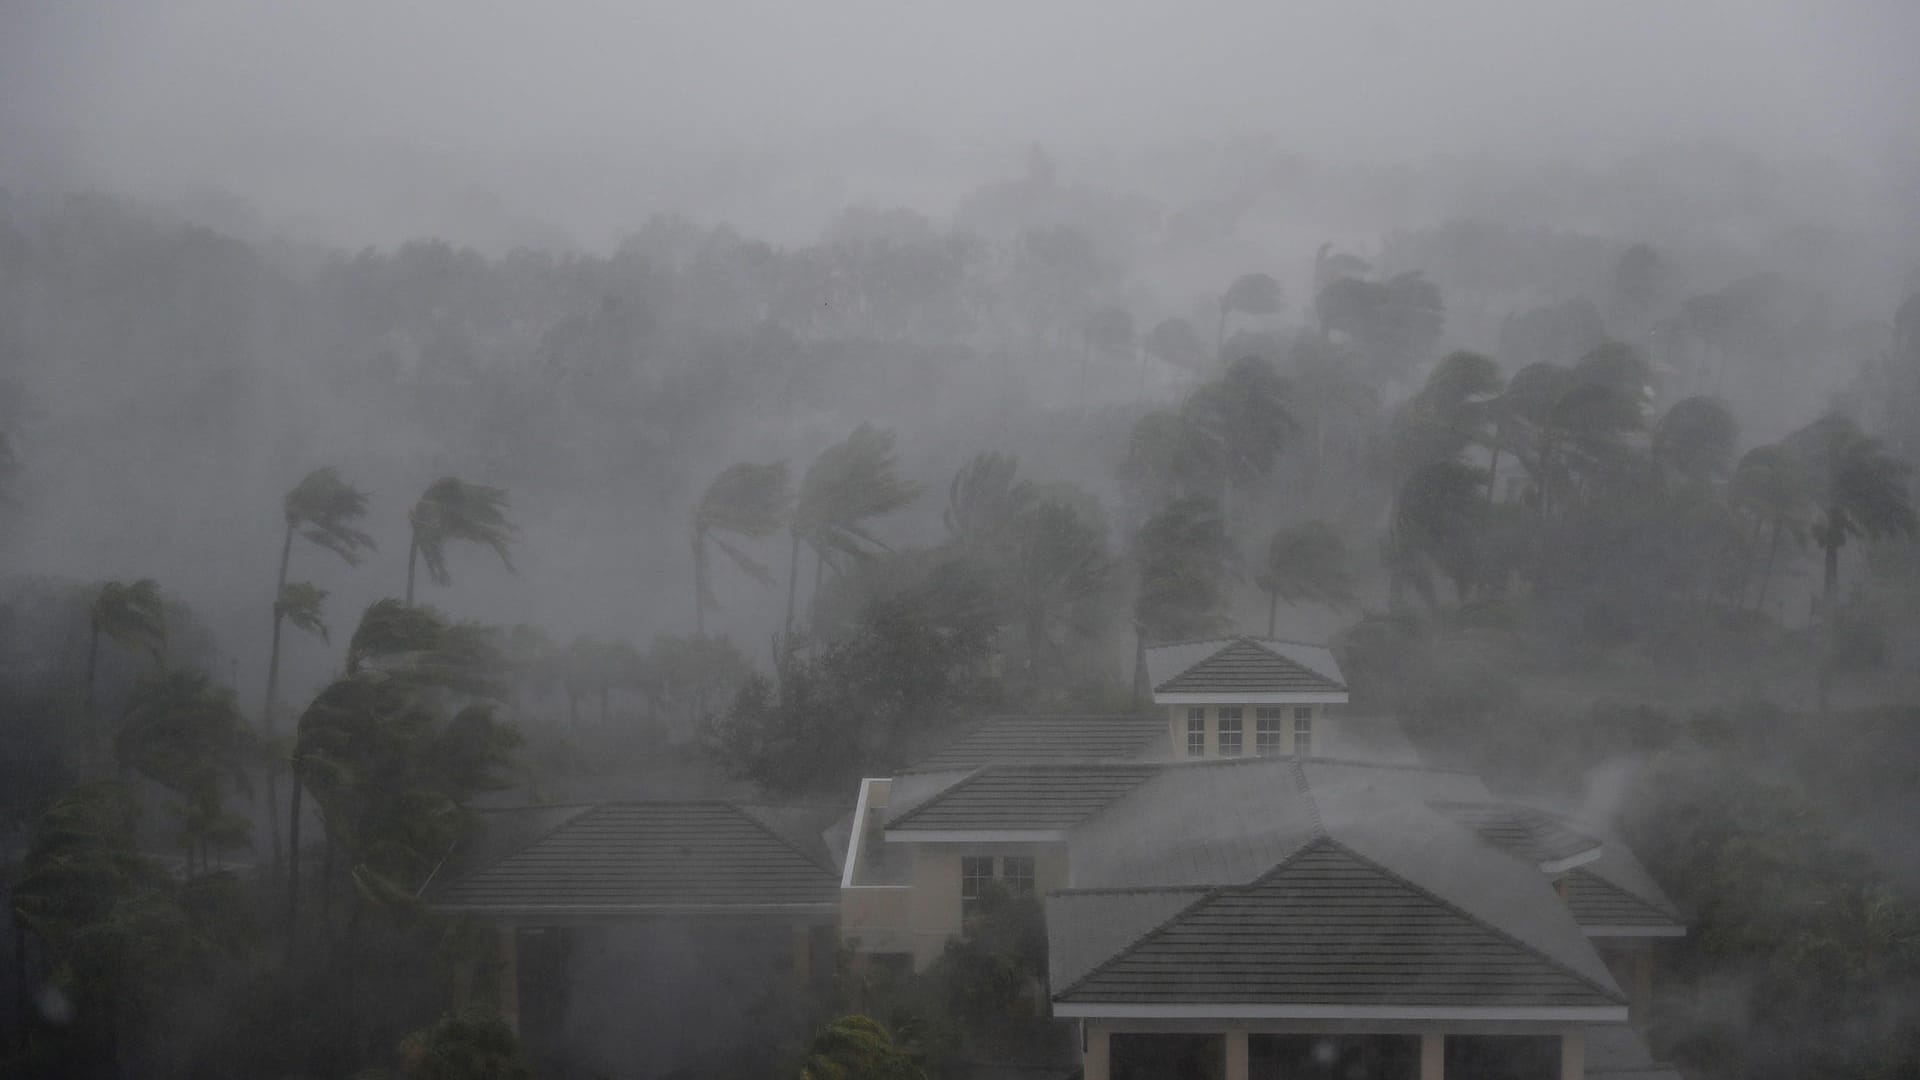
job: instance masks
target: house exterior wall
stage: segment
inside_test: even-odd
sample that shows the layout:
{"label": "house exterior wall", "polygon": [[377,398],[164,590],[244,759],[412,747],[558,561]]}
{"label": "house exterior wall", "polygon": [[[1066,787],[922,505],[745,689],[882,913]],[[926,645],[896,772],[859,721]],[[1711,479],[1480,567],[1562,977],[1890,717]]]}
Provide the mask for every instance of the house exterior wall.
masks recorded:
{"label": "house exterior wall", "polygon": [[1031,857],[1034,861],[1034,889],[1037,896],[1068,887],[1068,856],[1065,844],[1024,844],[982,845],[947,843],[913,844],[913,876],[907,904],[909,933],[914,970],[921,970],[940,956],[948,940],[961,935],[963,922],[961,861],[966,856],[994,856],[999,876],[999,860],[1009,855]]}

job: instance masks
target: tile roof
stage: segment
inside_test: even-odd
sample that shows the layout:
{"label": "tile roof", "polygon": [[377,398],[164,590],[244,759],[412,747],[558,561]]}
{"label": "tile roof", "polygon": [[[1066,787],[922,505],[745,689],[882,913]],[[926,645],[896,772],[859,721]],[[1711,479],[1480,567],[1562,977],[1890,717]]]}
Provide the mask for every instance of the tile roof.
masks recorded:
{"label": "tile roof", "polygon": [[1083,821],[1117,801],[1154,774],[1156,766],[1117,764],[1043,764],[1039,765],[995,765],[976,770],[938,792],[900,811],[890,807],[887,831],[1065,830]]}
{"label": "tile roof", "polygon": [[1586,927],[1680,927],[1682,923],[1675,912],[1634,894],[1595,873],[1583,866],[1563,878],[1567,904],[1577,922]]}
{"label": "tile roof", "polygon": [[1165,756],[1168,751],[1168,723],[1165,715],[1078,716],[995,716],[967,728],[955,741],[911,766],[911,771],[938,771],[987,765],[1064,761],[1094,762],[1135,760],[1153,756]]}
{"label": "tile roof", "polygon": [[1248,637],[1239,637],[1215,641],[1159,646],[1147,650],[1149,674],[1155,693],[1344,693],[1348,689],[1330,652],[1323,647]]}
{"label": "tile roof", "polygon": [[1507,803],[1470,803],[1437,801],[1430,804],[1437,811],[1474,831],[1488,842],[1535,863],[1549,864],[1587,853],[1598,854],[1602,846],[1599,840],[1573,829],[1564,819],[1534,807]]}
{"label": "tile roof", "polygon": [[1587,977],[1325,836],[1314,841],[1254,883],[1215,888],[1054,994],[1056,1002],[1092,1004],[1275,1004],[1436,1007],[1620,1006],[1625,1000],[1608,979]]}
{"label": "tile roof", "polygon": [[781,834],[779,810],[760,810],[725,802],[641,802],[603,804],[575,809],[547,831],[466,873],[451,875],[429,888],[426,899],[436,908],[499,915],[635,916],[648,914],[798,911],[832,913],[838,899],[838,875],[817,853]]}

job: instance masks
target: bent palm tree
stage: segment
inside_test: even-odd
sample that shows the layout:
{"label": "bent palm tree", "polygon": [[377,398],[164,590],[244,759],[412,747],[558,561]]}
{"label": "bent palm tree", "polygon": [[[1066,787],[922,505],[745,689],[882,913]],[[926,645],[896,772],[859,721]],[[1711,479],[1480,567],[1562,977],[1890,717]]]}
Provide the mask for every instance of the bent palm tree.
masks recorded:
{"label": "bent palm tree", "polygon": [[[276,706],[283,621],[293,621],[297,627],[326,639],[326,629],[320,621],[320,609],[325,593],[311,585],[295,585],[287,580],[295,535],[333,553],[350,566],[358,564],[364,552],[376,548],[373,538],[355,526],[367,510],[368,495],[344,482],[332,466],[314,469],[289,491],[283,501],[284,533],[277,578],[262,724],[264,738],[270,748],[277,739]],[[277,788],[280,754],[268,753],[266,780],[273,869],[277,872],[281,857]]]}
{"label": "bent palm tree", "polygon": [[83,690],[83,711],[91,739],[98,740],[104,735],[94,709],[100,641],[103,636],[129,651],[145,651],[157,666],[165,660],[166,626],[163,600],[153,579],[141,579],[131,583],[109,581],[102,584],[89,609],[89,640]]}
{"label": "bent palm tree", "polygon": [[737,463],[722,471],[707,487],[694,511],[692,540],[695,573],[696,629],[704,637],[704,611],[708,605],[717,606],[712,593],[708,565],[707,544],[717,546],[739,570],[764,586],[772,583],[771,575],[763,565],[717,533],[752,539],[763,539],[783,526],[793,499],[786,462],[765,464]]}
{"label": "bent palm tree", "polygon": [[1268,637],[1276,633],[1278,601],[1317,603],[1336,610],[1352,607],[1355,602],[1354,579],[1349,567],[1346,547],[1339,533],[1328,522],[1314,521],[1277,531],[1271,539],[1256,579],[1260,588],[1268,593],[1269,603]]}
{"label": "bent palm tree", "polygon": [[1237,277],[1222,295],[1218,305],[1218,323],[1216,341],[1216,352],[1224,349],[1226,324],[1229,313],[1238,312],[1249,314],[1271,314],[1280,310],[1282,303],[1282,291],[1278,282],[1270,275],[1263,273],[1249,273]]}
{"label": "bent palm tree", "polygon": [[509,571],[513,570],[510,549],[516,530],[506,516],[508,498],[505,489],[466,482],[454,477],[443,477],[429,486],[409,513],[411,532],[405,602],[410,606],[414,603],[416,563],[424,560],[431,580],[442,586],[452,583],[446,562],[446,546],[456,540],[489,546]]}
{"label": "bent palm tree", "polygon": [[786,630],[790,636],[795,606],[800,547],[804,542],[816,555],[816,589],[820,570],[836,557],[858,559],[887,546],[866,530],[868,521],[903,507],[917,497],[918,487],[898,476],[893,450],[894,432],[862,424],[842,442],[828,448],[810,465],[802,481],[789,529],[792,538]]}
{"label": "bent palm tree", "polygon": [[1788,447],[1780,444],[1768,444],[1749,450],[1738,462],[1729,485],[1729,497],[1733,504],[1754,519],[1756,529],[1765,529],[1769,532],[1768,548],[1754,605],[1756,612],[1763,610],[1783,538],[1791,538],[1799,548],[1805,546],[1812,511],[1810,482],[1804,461]]}

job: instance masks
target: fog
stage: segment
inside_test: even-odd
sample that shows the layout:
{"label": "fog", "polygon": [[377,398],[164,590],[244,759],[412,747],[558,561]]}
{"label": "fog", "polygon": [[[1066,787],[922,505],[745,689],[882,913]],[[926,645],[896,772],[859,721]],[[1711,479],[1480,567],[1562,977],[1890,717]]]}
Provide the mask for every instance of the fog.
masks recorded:
{"label": "fog", "polygon": [[1032,139],[1072,161],[1091,154],[1109,176],[1113,159],[1154,145],[1255,136],[1332,164],[1452,159],[1602,164],[1650,146],[1707,139],[1872,169],[1913,163],[1915,77],[1902,48],[1920,29],[1911,4],[1715,0],[1687,5],[1454,3],[1248,4],[985,3],[950,10],[888,3],[568,3],[555,9],[443,3],[288,6],[227,2],[82,3],[10,5],[0,60],[0,114],[14,152],[40,150],[88,183],[164,196],[211,190],[248,200],[274,225],[336,243],[390,242],[419,233],[423,219],[461,242],[566,244],[596,251],[654,211],[724,219],[779,241],[805,240],[845,203],[909,204],[936,213]]}
{"label": "fog", "polygon": [[[1920,851],[1912,837],[1920,712],[1920,66],[1920,6],[1904,1],[1226,3],[460,3],[14,2],[0,7],[0,868],[18,928],[0,1075],[417,1075],[401,1044],[485,985],[492,929],[433,910],[433,888],[600,800],[724,799],[752,805],[801,860],[844,858],[860,780],[909,768],[984,716],[1159,714],[1142,671],[1149,646],[1240,634],[1327,643],[1348,677],[1356,733],[1627,843],[1693,923],[1660,964],[1661,1010],[1641,1034],[1689,1076],[1899,1075],[1920,1065]],[[524,1046],[553,1076],[628,1062],[638,1076],[733,1052],[741,1074],[788,1070],[826,1019],[881,1008],[924,1076],[958,1078],[981,1051],[1074,1042],[1025,1013],[1034,926],[1014,921],[895,985],[867,971],[791,993],[790,927],[739,937],[675,927],[542,937],[523,960],[549,990]],[[708,969],[700,983],[621,984],[654,964]],[[694,1000],[767,1032],[686,1028]],[[1185,823],[1201,805],[1137,806]]]}

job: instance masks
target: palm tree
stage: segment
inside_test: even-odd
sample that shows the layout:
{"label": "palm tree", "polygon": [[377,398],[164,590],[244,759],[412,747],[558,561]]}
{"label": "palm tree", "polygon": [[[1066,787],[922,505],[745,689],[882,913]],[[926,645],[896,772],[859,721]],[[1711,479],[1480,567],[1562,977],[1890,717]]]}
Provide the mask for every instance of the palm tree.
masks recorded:
{"label": "palm tree", "polygon": [[1458,600],[1466,601],[1479,576],[1481,534],[1489,510],[1479,489],[1488,476],[1485,471],[1458,461],[1447,460],[1430,463],[1409,476],[1396,495],[1389,541],[1392,585],[1396,597],[1409,584],[1431,605],[1435,602],[1431,569],[1437,568],[1453,582]]}
{"label": "palm tree", "polygon": [[790,638],[795,605],[800,548],[804,542],[816,555],[816,592],[821,569],[835,558],[861,558],[887,546],[867,530],[870,520],[904,507],[918,495],[918,486],[899,478],[893,452],[894,432],[862,424],[845,440],[826,449],[810,465],[802,481],[789,528],[792,539],[785,632]]}
{"label": "palm tree", "polygon": [[1216,353],[1224,350],[1226,321],[1230,312],[1264,315],[1278,312],[1282,304],[1282,291],[1278,282],[1270,275],[1263,273],[1251,273],[1238,276],[1221,296],[1218,305],[1218,322],[1216,340]]}
{"label": "palm tree", "polygon": [[1694,483],[1717,481],[1727,475],[1738,439],[1738,423],[1725,401],[1709,396],[1700,395],[1686,398],[1674,403],[1655,424],[1652,431],[1651,451],[1653,458],[1677,476]]}
{"label": "palm tree", "polygon": [[[1291,387],[1268,360],[1247,356],[1232,361],[1220,379],[1196,389],[1182,408],[1222,451],[1221,461],[1230,490],[1247,488],[1271,473],[1282,450],[1291,442],[1299,427],[1290,409]],[[1235,519],[1231,505],[1226,508],[1229,527]]]}
{"label": "palm tree", "polygon": [[786,462],[764,464],[740,463],[728,467],[710,482],[693,513],[694,584],[697,634],[705,636],[704,611],[709,604],[717,607],[711,589],[707,550],[709,542],[718,547],[738,569],[762,585],[772,585],[772,577],[765,567],[742,550],[716,533],[757,540],[772,534],[784,525],[793,499]]}
{"label": "palm tree", "polygon": [[1806,543],[1812,510],[1812,491],[1804,460],[1789,447],[1779,444],[1767,444],[1751,450],[1741,457],[1730,480],[1728,495],[1733,504],[1752,518],[1756,529],[1768,531],[1768,548],[1754,605],[1756,611],[1763,610],[1783,538],[1791,538],[1798,547]]}
{"label": "palm tree", "polygon": [[115,737],[114,754],[122,773],[133,770],[182,797],[182,836],[188,873],[194,872],[196,854],[202,870],[208,868],[213,851],[245,844],[249,825],[245,819],[225,811],[221,794],[223,781],[236,790],[246,791],[246,767],[256,746],[230,690],[213,686],[205,672],[189,670],[158,672],[140,681]]}
{"label": "palm tree", "polygon": [[153,579],[141,579],[129,584],[111,580],[102,584],[89,608],[89,641],[84,679],[83,710],[92,737],[97,740],[104,737],[95,709],[95,694],[100,641],[103,636],[129,651],[145,651],[157,666],[164,661],[166,646],[166,623],[163,600]]}
{"label": "palm tree", "polygon": [[1226,582],[1236,572],[1238,560],[1216,501],[1205,497],[1188,497],[1173,502],[1145,521],[1137,535],[1135,547],[1140,578],[1135,615],[1146,640],[1161,641],[1200,637],[1225,627]]}
{"label": "palm tree", "polygon": [[1850,538],[1912,537],[1920,528],[1906,482],[1912,467],[1887,453],[1878,440],[1865,435],[1849,416],[1834,411],[1788,437],[1787,442],[1807,461],[1816,512],[1809,534],[1824,549],[1824,608],[1830,616],[1839,581],[1839,554]]}
{"label": "palm tree", "polygon": [[951,539],[960,546],[988,558],[1003,556],[1020,518],[1033,504],[1037,495],[1031,482],[1017,477],[1018,458],[992,450],[977,455],[957,471],[949,487],[949,504],[943,515],[943,522]]}
{"label": "palm tree", "polygon": [[1256,579],[1258,586],[1269,594],[1268,637],[1276,633],[1278,602],[1283,599],[1289,603],[1312,602],[1337,610],[1353,607],[1355,603],[1355,582],[1349,566],[1345,544],[1338,531],[1327,522],[1314,521],[1276,531],[1270,541]]}
{"label": "palm tree", "polygon": [[1806,459],[1816,511],[1809,533],[1825,554],[1821,621],[1830,642],[1821,663],[1818,690],[1820,711],[1825,713],[1832,676],[1832,643],[1838,590],[1840,552],[1850,538],[1913,537],[1920,527],[1906,482],[1912,467],[1884,451],[1879,441],[1864,434],[1850,417],[1834,411],[1788,437],[1786,442]]}
{"label": "palm tree", "polygon": [[[310,585],[295,586],[287,580],[295,535],[336,554],[347,566],[357,565],[364,552],[376,548],[373,538],[355,526],[367,510],[368,495],[341,480],[333,467],[321,467],[309,473],[287,493],[283,501],[284,532],[277,577],[262,725],[264,738],[270,747],[277,739],[276,707],[283,622],[292,619],[297,627],[326,639],[326,628],[320,620],[320,605],[326,593]],[[277,873],[281,858],[277,786],[280,755],[268,754],[266,777],[273,870]]]}
{"label": "palm tree", "polygon": [[1080,406],[1085,407],[1088,374],[1092,352],[1097,350],[1109,358],[1129,358],[1134,354],[1136,336],[1132,316],[1125,308],[1110,305],[1093,308],[1083,325],[1083,349],[1079,388]]}
{"label": "palm tree", "polygon": [[1424,386],[1399,412],[1393,430],[1396,465],[1402,476],[1435,461],[1452,460],[1471,445],[1488,446],[1491,451],[1490,475],[1497,468],[1499,445],[1493,434],[1492,422],[1500,395],[1506,390],[1506,381],[1496,361],[1482,354],[1458,350],[1442,358],[1431,371]]}
{"label": "palm tree", "polygon": [[1009,568],[1013,602],[1026,638],[1029,687],[1038,687],[1043,652],[1054,647],[1055,629],[1088,636],[1102,619],[1097,602],[1111,587],[1116,565],[1108,551],[1105,527],[1065,499],[1043,498],[1021,513],[1015,525],[1015,543]]}
{"label": "palm tree", "polygon": [[1195,372],[1203,370],[1205,366],[1205,349],[1190,321],[1176,317],[1164,319],[1155,325],[1143,338],[1144,349],[1148,355],[1173,367]]}
{"label": "palm tree", "polygon": [[429,486],[409,513],[411,532],[405,602],[410,606],[414,603],[416,561],[425,561],[431,580],[444,587],[452,582],[446,564],[446,545],[453,541],[466,541],[491,548],[509,571],[513,570],[510,547],[516,531],[506,516],[508,498],[505,489],[466,482],[454,477],[443,477]]}

